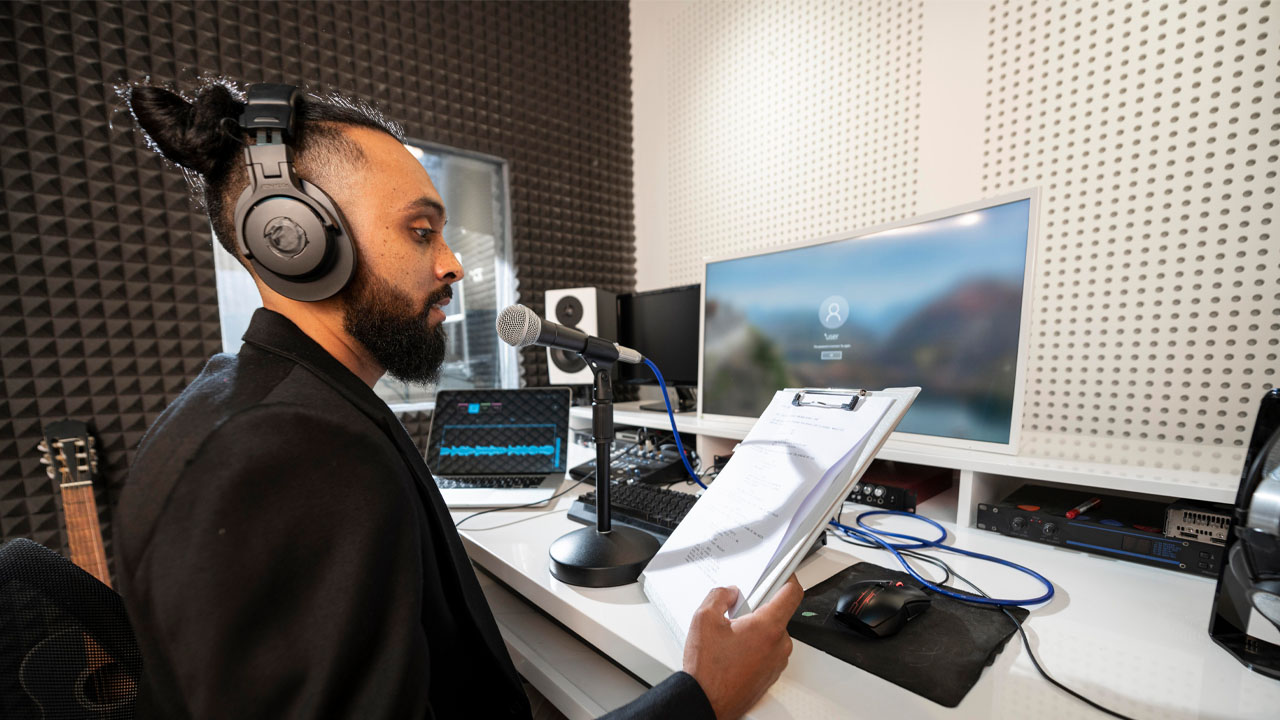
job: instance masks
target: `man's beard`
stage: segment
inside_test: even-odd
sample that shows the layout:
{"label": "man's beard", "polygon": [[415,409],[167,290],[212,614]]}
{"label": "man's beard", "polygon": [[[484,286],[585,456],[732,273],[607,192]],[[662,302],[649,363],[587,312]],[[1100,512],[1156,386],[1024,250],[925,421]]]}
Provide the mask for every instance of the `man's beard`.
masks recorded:
{"label": "man's beard", "polygon": [[381,278],[375,276],[364,266],[360,266],[345,294],[343,325],[346,332],[363,345],[378,363],[395,379],[412,384],[430,384],[436,381],[446,353],[446,337],[442,323],[432,328],[428,321],[431,306],[452,296],[452,288],[447,284],[427,299],[420,310],[414,312],[412,300]]}

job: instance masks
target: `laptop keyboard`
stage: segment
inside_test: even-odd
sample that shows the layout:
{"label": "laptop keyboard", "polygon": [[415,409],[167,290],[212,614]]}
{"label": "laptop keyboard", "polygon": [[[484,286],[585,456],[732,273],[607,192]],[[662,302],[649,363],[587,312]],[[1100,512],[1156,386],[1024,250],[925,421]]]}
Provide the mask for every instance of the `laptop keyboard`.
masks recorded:
{"label": "laptop keyboard", "polygon": [[475,489],[514,488],[531,488],[540,486],[544,482],[545,476],[532,477],[528,476],[470,476],[463,478],[435,477],[436,483],[440,489],[448,489],[471,488]]}

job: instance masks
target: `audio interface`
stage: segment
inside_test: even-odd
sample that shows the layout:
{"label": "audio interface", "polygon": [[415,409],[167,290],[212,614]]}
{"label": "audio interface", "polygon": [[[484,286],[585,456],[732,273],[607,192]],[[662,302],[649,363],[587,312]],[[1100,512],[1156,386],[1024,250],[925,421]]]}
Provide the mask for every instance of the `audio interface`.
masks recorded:
{"label": "audio interface", "polygon": [[1144,500],[1108,495],[1097,492],[1024,485],[998,503],[978,504],[977,527],[1009,536],[1168,569],[1216,578],[1222,558],[1222,546],[1164,534],[1169,507],[1176,505],[1170,500]]}
{"label": "audio interface", "polygon": [[892,461],[874,460],[851,490],[848,501],[872,506],[883,509],[915,513],[917,505],[946,490],[951,486],[953,471],[949,469],[925,466]]}

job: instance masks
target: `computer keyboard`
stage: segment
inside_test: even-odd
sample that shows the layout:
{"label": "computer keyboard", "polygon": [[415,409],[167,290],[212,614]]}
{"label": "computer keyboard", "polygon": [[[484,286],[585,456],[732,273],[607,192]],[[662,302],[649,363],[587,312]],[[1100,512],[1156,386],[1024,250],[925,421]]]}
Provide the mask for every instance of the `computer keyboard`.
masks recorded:
{"label": "computer keyboard", "polygon": [[[630,445],[611,451],[610,476],[611,480],[627,482],[654,484],[666,484],[685,478],[686,472],[677,450],[645,450],[638,445]],[[582,480],[594,484],[595,480],[596,463],[593,459],[570,469],[569,474],[575,480]]]}
{"label": "computer keyboard", "polygon": [[[611,521],[649,532],[666,539],[685,516],[699,497],[690,493],[637,484],[611,484]],[[581,523],[594,526],[597,520],[596,511],[596,492],[592,491],[577,497],[568,514],[569,518]]]}
{"label": "computer keyboard", "polygon": [[470,476],[462,478],[437,477],[435,479],[438,487],[442,489],[473,488],[491,489],[496,488],[527,488],[536,487],[542,484],[544,477],[540,476],[533,477],[527,476]]}

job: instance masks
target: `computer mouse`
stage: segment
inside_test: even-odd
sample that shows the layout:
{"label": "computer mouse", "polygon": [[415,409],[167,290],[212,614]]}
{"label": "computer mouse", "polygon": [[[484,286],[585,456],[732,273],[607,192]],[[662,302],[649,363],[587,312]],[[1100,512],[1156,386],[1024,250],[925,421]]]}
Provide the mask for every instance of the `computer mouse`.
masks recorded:
{"label": "computer mouse", "polygon": [[930,598],[920,590],[896,581],[862,581],[852,585],[839,598],[835,607],[835,619],[851,629],[870,638],[884,638],[896,634],[910,621],[927,610],[930,605]]}

